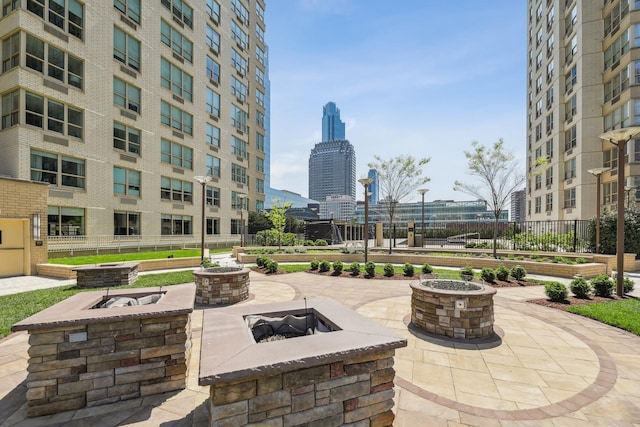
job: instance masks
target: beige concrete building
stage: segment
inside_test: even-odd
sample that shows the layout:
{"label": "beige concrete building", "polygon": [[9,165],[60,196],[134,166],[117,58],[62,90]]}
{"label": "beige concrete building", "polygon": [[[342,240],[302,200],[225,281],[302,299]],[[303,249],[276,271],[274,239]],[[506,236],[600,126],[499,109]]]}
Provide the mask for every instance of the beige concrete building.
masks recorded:
{"label": "beige concrete building", "polygon": [[[4,0],[0,22],[2,122],[0,132],[0,173],[17,179],[49,183],[46,231],[51,243],[60,239],[173,240],[199,241],[203,189],[194,176],[211,176],[205,192],[207,242],[239,237],[241,209],[261,209],[264,202],[267,88],[268,80],[263,0],[123,0],[86,2],[79,0]],[[28,203],[24,194],[14,194],[19,201]]]}
{"label": "beige concrete building", "polygon": [[[590,169],[606,167],[611,169],[602,175],[602,201],[604,206],[613,206],[617,200],[617,152],[615,146],[601,141],[599,135],[608,130],[640,124],[640,18],[640,2],[633,0],[528,0],[528,65],[527,88],[528,123],[527,136],[528,169],[527,192],[527,220],[588,219],[596,214],[596,178],[590,173]],[[626,189],[630,203],[634,203],[640,193],[634,188],[640,187],[640,140],[627,143]]]}

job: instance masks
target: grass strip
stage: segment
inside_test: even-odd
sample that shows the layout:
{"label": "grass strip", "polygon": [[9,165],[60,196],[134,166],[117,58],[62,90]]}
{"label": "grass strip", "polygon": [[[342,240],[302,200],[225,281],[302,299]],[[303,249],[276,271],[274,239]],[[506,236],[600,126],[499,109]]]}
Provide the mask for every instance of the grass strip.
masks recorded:
{"label": "grass strip", "polygon": [[640,299],[632,298],[626,298],[607,302],[590,304],[588,305],[580,305],[568,307],[567,311],[593,319],[612,326],[615,326],[628,331],[636,335],[640,335],[640,322],[639,318],[640,308]]}
{"label": "grass strip", "polygon": [[[199,257],[201,253],[199,249],[181,249],[177,250],[157,251],[111,254],[94,255],[56,258],[49,259],[49,263],[75,266],[107,263],[114,262],[122,262],[146,260],[152,260],[168,258],[170,256],[177,258]],[[224,252],[230,252],[232,249],[218,249],[214,250],[210,250],[210,254]]]}

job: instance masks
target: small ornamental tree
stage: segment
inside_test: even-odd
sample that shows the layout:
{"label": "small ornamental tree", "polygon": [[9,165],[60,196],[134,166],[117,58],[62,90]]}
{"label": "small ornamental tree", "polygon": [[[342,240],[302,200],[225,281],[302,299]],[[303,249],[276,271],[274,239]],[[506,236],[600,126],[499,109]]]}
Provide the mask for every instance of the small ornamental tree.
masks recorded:
{"label": "small ornamental tree", "polygon": [[281,237],[285,229],[286,221],[287,221],[286,214],[287,210],[293,205],[289,202],[279,205],[276,201],[270,210],[264,213],[273,225],[273,230],[277,231],[278,239],[278,245],[280,249],[281,243]]}

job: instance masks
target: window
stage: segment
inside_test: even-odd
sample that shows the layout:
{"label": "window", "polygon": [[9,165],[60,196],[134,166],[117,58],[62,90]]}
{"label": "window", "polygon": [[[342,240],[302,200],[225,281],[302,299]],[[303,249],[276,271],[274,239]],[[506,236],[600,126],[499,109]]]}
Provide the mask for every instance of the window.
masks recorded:
{"label": "window", "polygon": [[575,64],[565,76],[565,92],[569,92],[572,90],[574,85],[576,85],[577,81],[577,67]]}
{"label": "window", "polygon": [[265,42],[265,31],[261,28],[259,24],[256,23],[255,30],[256,28],[256,35],[258,39],[258,40],[264,44]]}
{"label": "window", "polygon": [[206,174],[218,178],[221,176],[221,162],[219,158],[213,156],[207,155],[206,158]]}
{"label": "window", "polygon": [[193,169],[193,150],[190,148],[167,140],[163,138],[161,140],[161,162],[174,166],[189,169]]}
{"label": "window", "polygon": [[542,185],[542,178],[540,174],[536,174],[538,175],[535,175],[535,190],[537,190],[541,189]]}
{"label": "window", "polygon": [[626,30],[605,50],[604,55],[605,62],[604,66],[605,70],[613,67],[619,65],[619,59],[629,50],[630,46],[629,42],[631,29],[630,28]]}
{"label": "window", "polygon": [[256,171],[262,173],[264,173],[264,159],[259,157],[256,157]]}
{"label": "window", "polygon": [[171,11],[175,19],[176,19],[183,24],[191,28],[192,28],[193,24],[193,9],[183,0],[161,0],[162,5],[170,11]]}
{"label": "window", "polygon": [[545,171],[545,185],[548,186],[552,185],[553,183],[553,169],[554,168],[550,167]]}
{"label": "window", "polygon": [[542,65],[543,57],[543,56],[542,52],[539,52],[536,58],[536,70],[539,70]]}
{"label": "window", "polygon": [[258,89],[256,89],[256,103],[261,106],[264,107],[265,107],[265,94],[261,91]]}
{"label": "window", "polygon": [[232,163],[232,181],[239,183],[246,184],[247,184],[247,179],[246,168],[243,167],[239,165],[235,164]]}
{"label": "window", "polygon": [[547,15],[547,26],[550,27],[553,25],[553,24],[555,13],[554,7],[551,7],[548,12]]}
{"label": "window", "polygon": [[543,80],[542,76],[538,76],[536,80],[536,94],[538,94],[542,89],[543,84]]}
{"label": "window", "polygon": [[207,44],[215,53],[219,53],[220,51],[220,36],[211,26],[207,25],[206,26],[206,38]]}
{"label": "window", "polygon": [[161,179],[161,199],[178,202],[193,203],[193,186],[191,182],[183,181],[180,180],[162,176]]}
{"label": "window", "polygon": [[256,9],[257,15],[260,20],[264,22],[264,18],[265,12],[263,5],[262,7],[257,1],[256,3]]}
{"label": "window", "polygon": [[546,79],[547,77],[547,82],[549,82],[552,80],[554,73],[554,61],[550,61],[547,66],[547,72]]}
{"label": "window", "polygon": [[262,128],[263,129],[265,129],[265,118],[264,113],[260,112],[261,111],[256,110],[256,125]]}
{"label": "window", "polygon": [[219,128],[208,123],[206,125],[206,143],[214,146],[219,147],[220,145],[220,130]]}
{"label": "window", "polygon": [[66,207],[58,206],[48,206],[47,210],[48,232],[48,236],[72,235],[74,236],[85,235],[85,210],[81,208]]}
{"label": "window", "polygon": [[217,1],[213,0],[207,0],[206,3],[206,11],[207,13],[212,19],[215,23],[219,23],[220,21],[220,6]]}
{"label": "window", "polygon": [[618,151],[617,147],[614,147],[614,148],[607,150],[603,152],[603,167],[608,168],[610,168],[613,172],[613,170],[617,170],[617,163]]}
{"label": "window", "polygon": [[570,100],[565,103],[565,118],[567,122],[571,121],[573,117],[577,114],[577,95],[575,95],[569,99]]}
{"label": "window", "polygon": [[576,159],[575,157],[571,159],[564,162],[564,179],[567,180],[571,179],[576,177]]}
{"label": "window", "polygon": [[256,132],[256,149],[261,152],[265,152],[265,136],[262,134],[258,132]]}
{"label": "window", "polygon": [[140,130],[115,122],[113,124],[113,144],[114,148],[131,153],[140,155],[141,141],[141,135]]}
{"label": "window", "polygon": [[113,103],[123,108],[140,114],[141,93],[140,89],[118,78],[114,77],[113,80]]}
{"label": "window", "polygon": [[141,221],[139,212],[120,212],[116,211],[114,214],[114,236],[123,235],[129,235],[136,236],[140,235],[140,227]]}
{"label": "window", "polygon": [[119,10],[125,15],[133,21],[139,24],[141,22],[140,19],[141,7],[140,0],[114,0],[114,6]]}
{"label": "window", "polygon": [[553,140],[548,140],[545,144],[545,151],[547,159],[550,160],[553,156]]}
{"label": "window", "polygon": [[13,68],[18,66],[20,59],[20,33],[16,33],[2,40],[2,73],[6,72]]}
{"label": "window", "polygon": [[19,124],[19,98],[20,94],[19,90],[16,90],[7,94],[3,95],[2,100],[2,130]]}
{"label": "window", "polygon": [[262,194],[264,194],[264,180],[259,178],[256,178],[256,192]]}
{"label": "window", "polygon": [[262,50],[259,46],[256,46],[256,57],[258,61],[258,62],[264,66],[266,66],[266,52]]}
{"label": "window", "polygon": [[161,123],[192,136],[193,128],[193,116],[186,112],[164,101],[161,101]]}
{"label": "window", "polygon": [[[256,80],[260,85],[265,86],[265,73],[258,67],[256,67],[255,70]],[[640,66],[640,61],[639,60],[638,63]],[[639,69],[640,71],[640,67],[639,65]]]}
{"label": "window", "polygon": [[231,92],[241,103],[246,102],[246,98],[248,91],[247,86],[245,86],[242,82],[238,80],[234,77],[232,77]]}
{"label": "window", "polygon": [[220,66],[218,63],[208,56],[207,55],[206,64],[206,71],[207,75],[213,82],[218,83],[220,82]]}
{"label": "window", "polygon": [[545,207],[545,211],[547,212],[551,212],[553,209],[553,195],[552,193],[548,193],[547,195],[546,193]]}
{"label": "window", "polygon": [[605,131],[630,126],[629,106],[628,102],[621,105],[621,106],[605,116],[604,123]]}
{"label": "window", "polygon": [[247,143],[232,135],[232,141],[231,148],[232,154],[245,159],[248,159],[247,148]]}
{"label": "window", "polygon": [[248,47],[248,36],[233,20],[231,23],[231,36],[241,50],[246,50]]}
{"label": "window", "polygon": [[548,39],[547,42],[547,57],[549,57],[552,55],[554,46],[554,36],[555,35],[551,34]]}
{"label": "window", "polygon": [[546,132],[548,136],[553,130],[554,124],[553,116],[553,113],[550,113],[550,114],[546,116]]}
{"label": "window", "polygon": [[233,191],[231,194],[231,208],[234,209],[248,209],[248,200],[246,196],[244,194]]}
{"label": "window", "polygon": [[629,1],[620,1],[614,6],[612,10],[604,19],[604,36],[614,33],[619,29],[620,21],[628,14],[629,10]]}
{"label": "window", "polygon": [[576,206],[576,190],[577,189],[574,188],[570,189],[564,190],[564,208],[566,209],[575,208]]}
{"label": "window", "polygon": [[231,125],[244,132],[246,132],[247,128],[246,121],[247,117],[247,113],[238,107],[232,104],[231,107]]}
{"label": "window", "polygon": [[628,88],[629,84],[629,68],[625,67],[610,80],[604,84],[604,101],[607,102],[612,99],[618,97],[622,92]]}
{"label": "window", "polygon": [[231,60],[231,64],[233,68],[235,68],[238,73],[242,76],[246,75],[247,71],[247,60],[243,58],[241,54],[240,54],[234,49],[232,49]]}
{"label": "window", "polygon": [[618,199],[617,182],[612,182],[603,184],[603,200],[604,198],[603,204],[609,204],[616,203]]}
{"label": "window", "polygon": [[161,85],[171,91],[178,96],[192,102],[193,84],[193,80],[191,76],[183,71],[181,69],[164,58],[161,58]]}
{"label": "window", "polygon": [[242,225],[239,219],[231,219],[230,222],[230,230],[231,234],[239,234],[241,233]]}
{"label": "window", "polygon": [[126,195],[140,197],[140,189],[141,185],[140,172],[128,169],[113,166],[113,182],[114,194],[119,195]]}
{"label": "window", "polygon": [[2,15],[3,17],[7,15],[13,11],[21,7],[21,0],[3,0],[2,3]]}
{"label": "window", "polygon": [[[47,99],[41,96],[26,92],[25,95],[25,120],[26,124],[34,126],[78,138],[82,138],[83,130],[83,113],[82,111],[53,100]],[[46,117],[46,127],[43,125]],[[65,130],[65,122],[66,124],[66,133]]]}
{"label": "window", "polygon": [[207,235],[219,235],[220,233],[220,219],[218,218],[206,218],[206,231]]}
{"label": "window", "polygon": [[177,215],[161,214],[161,235],[193,235],[193,218],[190,216]]}
{"label": "window", "polygon": [[574,35],[572,39],[571,40],[570,45],[565,48],[565,60],[566,64],[572,63],[571,62],[577,53],[577,35]]}
{"label": "window", "polygon": [[114,46],[113,55],[115,59],[135,70],[139,72],[141,64],[141,46],[140,42],[119,28],[114,26],[114,41],[113,39]]}
{"label": "window", "polygon": [[192,63],[193,51],[193,43],[190,41],[165,21],[161,19],[161,42],[172,49],[176,54],[188,61]]}
{"label": "window", "polygon": [[216,117],[220,117],[220,95],[211,89],[207,87],[206,90],[206,110],[211,114]]}
{"label": "window", "polygon": [[565,35],[569,35],[573,30],[574,25],[577,23],[577,6],[574,6],[571,11],[570,15],[565,18]]}
{"label": "window", "polygon": [[232,9],[235,13],[237,17],[243,24],[248,25],[249,21],[249,13],[239,0],[232,0]]}
{"label": "window", "polygon": [[546,93],[546,107],[547,109],[551,108],[554,100],[554,92],[553,87],[552,87],[548,89]]}
{"label": "window", "polygon": [[[47,15],[49,22],[67,32],[73,36],[82,39],[83,33],[84,5],[77,0],[48,0]],[[27,10],[39,16],[40,18],[45,19],[45,0],[27,0]]]}
{"label": "window", "polygon": [[212,187],[208,186],[206,188],[206,195],[205,199],[206,201],[206,205],[220,207],[220,189],[216,187]]}
{"label": "window", "polygon": [[72,55],[68,55],[63,51],[28,34],[26,36],[26,65],[27,67],[60,81],[81,89],[83,85],[83,69],[84,65],[82,60]]}
{"label": "window", "polygon": [[60,186],[80,188],[85,188],[85,161],[77,158],[34,150],[31,150],[31,180],[41,182],[46,182],[53,185]]}
{"label": "window", "polygon": [[263,212],[264,210],[264,202],[260,200],[256,200],[255,203],[256,212]]}
{"label": "window", "polygon": [[542,147],[537,147],[535,151],[535,157],[536,161],[542,157]]}
{"label": "window", "polygon": [[536,112],[535,117],[537,118],[541,116],[542,114],[543,107],[542,106],[543,104],[541,99],[536,102]]}
{"label": "window", "polygon": [[539,196],[535,198],[535,213],[541,213],[541,204],[542,206],[541,200],[541,196]]}

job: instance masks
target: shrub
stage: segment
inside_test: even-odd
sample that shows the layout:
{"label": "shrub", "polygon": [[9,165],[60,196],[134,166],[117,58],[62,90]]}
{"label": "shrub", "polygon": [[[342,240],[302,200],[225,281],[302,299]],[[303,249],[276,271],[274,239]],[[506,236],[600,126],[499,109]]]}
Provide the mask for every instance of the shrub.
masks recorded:
{"label": "shrub", "polygon": [[526,258],[522,255],[520,255],[516,257],[516,260],[523,260]]}
{"label": "shrub", "polygon": [[268,272],[271,273],[276,273],[278,270],[278,266],[279,268],[278,262],[272,259],[268,259],[265,264],[265,268],[266,267]]}
{"label": "shrub", "polygon": [[495,270],[496,278],[499,280],[504,281],[508,280],[510,272],[508,268],[502,264]]}
{"label": "shrub", "polygon": [[264,267],[265,265],[265,261],[268,260],[268,257],[264,256],[258,256],[256,259],[256,263],[258,267]]}
{"label": "shrub", "polygon": [[602,274],[592,279],[591,282],[595,295],[603,297],[607,297],[611,296],[614,286],[614,282],[612,278],[605,274]]}
{"label": "shrub", "polygon": [[319,267],[319,263],[321,263],[317,260],[312,260],[310,264],[311,271],[312,270],[317,270]]}
{"label": "shrub", "polygon": [[293,248],[289,247],[284,250],[285,255],[286,254],[291,254],[296,253],[296,250]]}
{"label": "shrub", "polygon": [[592,287],[585,279],[581,277],[577,277],[570,282],[570,290],[577,298],[586,299],[588,298],[592,291]]}
{"label": "shrub", "polygon": [[467,278],[470,280],[473,279],[474,275],[473,268],[470,266],[464,266],[460,271],[460,277],[464,279],[468,279]]}
{"label": "shrub", "polygon": [[340,261],[335,261],[332,266],[335,273],[337,274],[341,274],[343,270],[344,266],[342,262]]}
{"label": "shrub", "polygon": [[403,265],[403,269],[404,275],[408,277],[412,277],[415,273],[414,265],[408,262]]}
{"label": "shrub", "polygon": [[326,272],[330,270],[331,266],[330,262],[326,260],[322,260],[319,265],[319,271],[322,272]]}
{"label": "shrub", "polygon": [[384,274],[387,277],[392,277],[395,273],[395,271],[393,265],[390,263],[388,263],[383,266]]}
{"label": "shrub", "polygon": [[496,274],[494,270],[490,268],[487,267],[483,267],[481,271],[480,276],[484,281],[489,282],[493,282],[496,278]]}
{"label": "shrub", "polygon": [[315,242],[316,241],[308,239],[310,240],[305,240],[303,244],[305,245],[303,246],[315,246]]}
{"label": "shrub", "polygon": [[365,265],[365,271],[368,277],[373,277],[375,276],[375,263],[371,261],[368,261]]}
{"label": "shrub", "polygon": [[513,254],[508,254],[507,258],[510,260],[515,260],[515,255]]}
{"label": "shrub", "polygon": [[433,268],[428,263],[424,263],[421,268],[422,273],[425,274],[429,274],[433,273]]}
{"label": "shrub", "polygon": [[580,264],[584,264],[586,263],[586,259],[582,257],[578,257],[577,259],[576,257],[576,263]]}
{"label": "shrub", "polygon": [[315,246],[328,246],[328,242],[326,240],[322,239],[317,239],[315,242]]}
{"label": "shrub", "polygon": [[516,265],[511,269],[510,274],[514,279],[519,280],[523,279],[526,275],[527,274],[525,268],[519,265]]}
{"label": "shrub", "polygon": [[359,263],[358,262],[354,262],[350,265],[349,270],[352,275],[356,276],[360,274],[361,268]]}
{"label": "shrub", "polygon": [[634,290],[634,284],[633,280],[627,277],[625,277],[623,281],[623,288],[624,294],[627,294]]}
{"label": "shrub", "polygon": [[545,293],[548,298],[552,301],[556,302],[560,302],[565,301],[568,294],[568,291],[565,285],[559,282],[552,282],[545,284]]}

